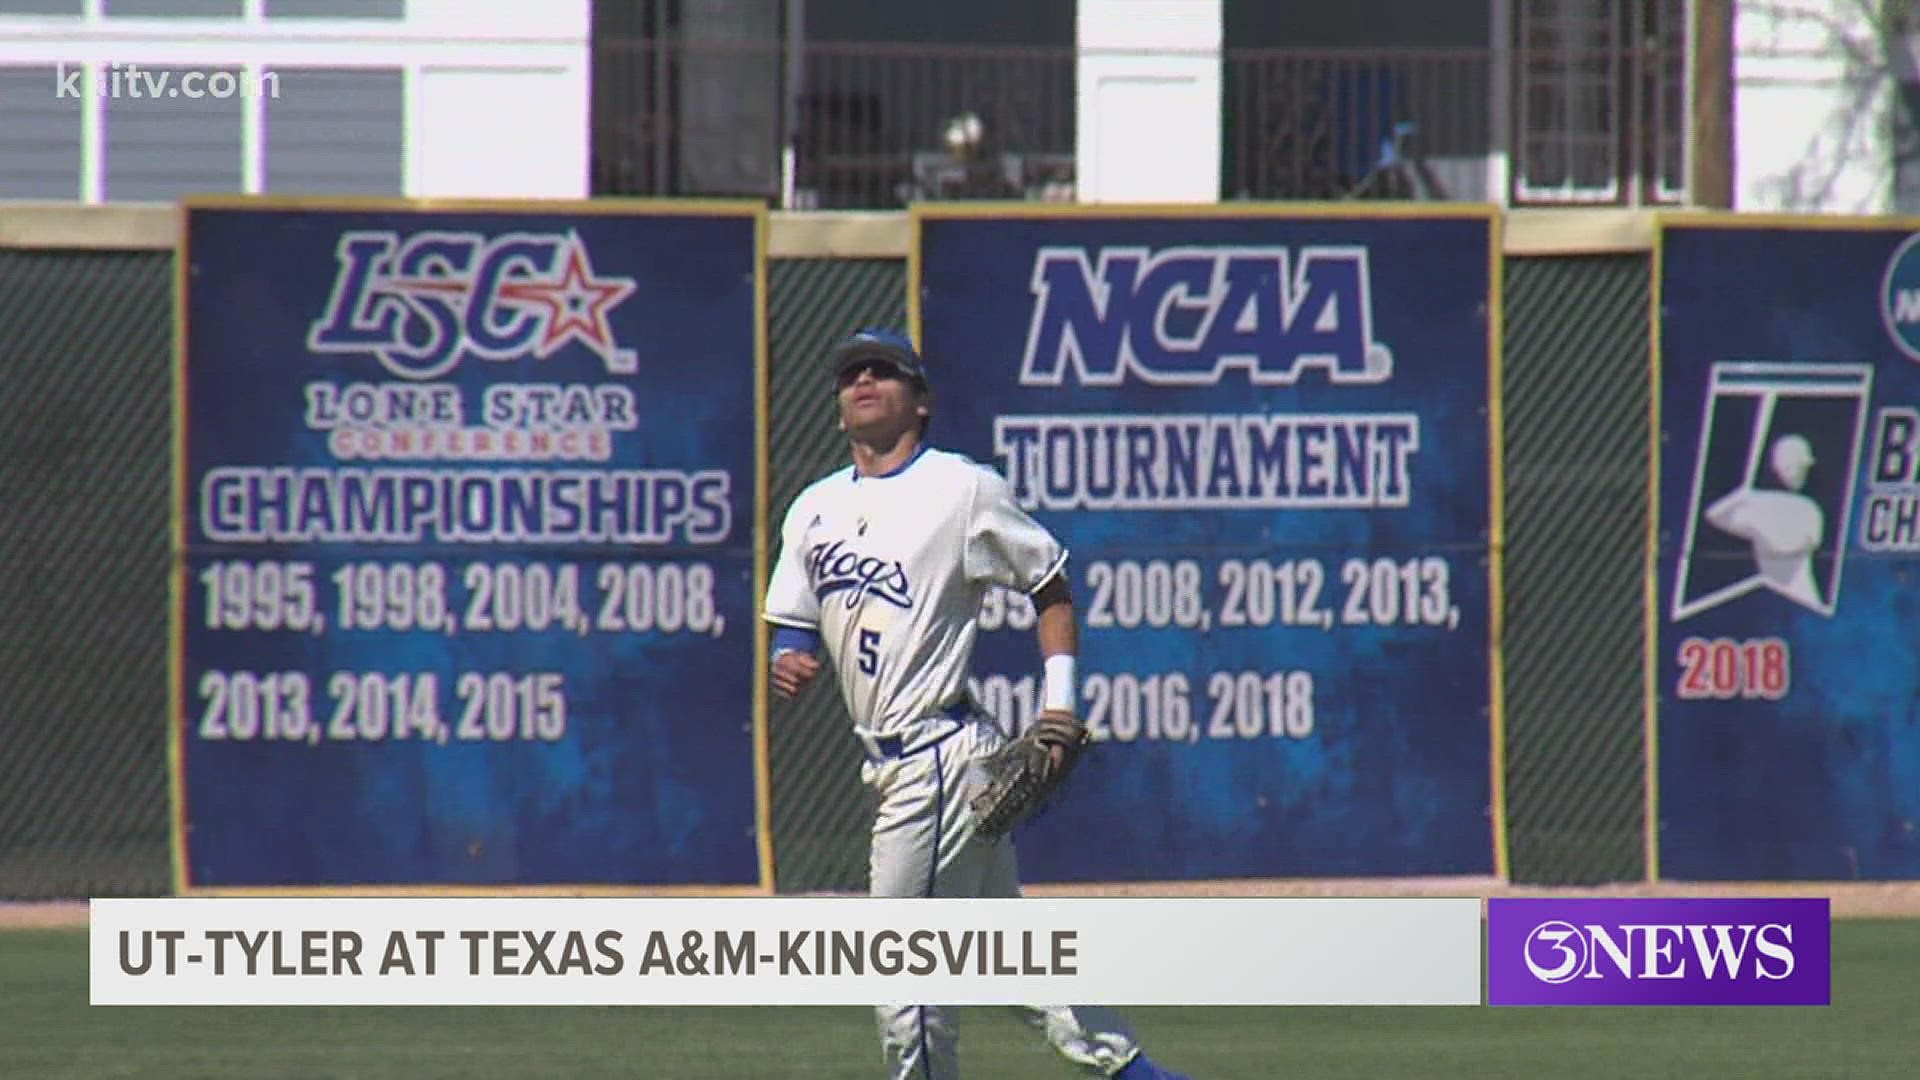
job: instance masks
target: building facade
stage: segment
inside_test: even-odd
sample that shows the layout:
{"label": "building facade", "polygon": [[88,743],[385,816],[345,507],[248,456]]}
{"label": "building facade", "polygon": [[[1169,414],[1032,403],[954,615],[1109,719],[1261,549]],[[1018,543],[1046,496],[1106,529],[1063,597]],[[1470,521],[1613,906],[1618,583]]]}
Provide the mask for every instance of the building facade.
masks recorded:
{"label": "building facade", "polygon": [[588,6],[584,0],[544,0],[540,4],[462,0],[0,0],[0,199],[106,202],[168,201],[195,192],[399,196],[563,196],[583,193],[588,105]]}
{"label": "building facade", "polygon": [[[962,197],[1100,200],[1428,198],[1534,206],[1644,206],[1717,201],[1694,189],[1701,153],[1721,155],[1737,209],[1882,213],[1920,210],[1920,91],[1914,23],[1901,0],[1366,0],[1311,6],[1252,0],[983,0],[968,4],[885,4],[865,0],[7,0],[0,0],[0,199],[106,202],[168,201],[193,192],[433,196],[744,195],[792,209],[895,209],[917,200]],[[1717,92],[1727,101],[1723,141],[1705,127]]]}

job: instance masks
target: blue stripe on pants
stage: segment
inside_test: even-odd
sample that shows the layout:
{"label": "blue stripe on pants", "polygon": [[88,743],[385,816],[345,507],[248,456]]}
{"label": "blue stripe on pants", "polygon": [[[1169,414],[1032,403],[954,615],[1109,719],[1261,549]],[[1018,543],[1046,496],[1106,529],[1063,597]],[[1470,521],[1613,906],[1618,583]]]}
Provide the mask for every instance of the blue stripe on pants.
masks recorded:
{"label": "blue stripe on pants", "polygon": [[[944,788],[944,778],[939,746],[937,742],[933,747],[935,778],[935,808],[932,850],[925,896],[932,898],[935,894],[942,835]],[[915,1011],[920,1032],[923,1072],[928,1080],[932,1080],[931,1055],[925,1016],[926,1006],[921,1006]]]}

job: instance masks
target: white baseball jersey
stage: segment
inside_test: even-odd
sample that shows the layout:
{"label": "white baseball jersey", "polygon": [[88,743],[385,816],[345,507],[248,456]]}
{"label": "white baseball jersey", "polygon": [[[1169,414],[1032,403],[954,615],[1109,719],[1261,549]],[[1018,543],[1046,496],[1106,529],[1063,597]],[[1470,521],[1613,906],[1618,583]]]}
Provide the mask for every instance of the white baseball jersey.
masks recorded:
{"label": "white baseball jersey", "polygon": [[886,735],[965,698],[977,631],[976,621],[986,590],[995,584],[1031,594],[1065,566],[1067,553],[1058,541],[1015,503],[1009,483],[999,474],[961,454],[924,447],[899,469],[881,476],[860,477],[850,465],[813,483],[797,497],[784,519],[778,556],[769,582],[764,618],[775,625],[818,631],[827,650],[855,728]]}

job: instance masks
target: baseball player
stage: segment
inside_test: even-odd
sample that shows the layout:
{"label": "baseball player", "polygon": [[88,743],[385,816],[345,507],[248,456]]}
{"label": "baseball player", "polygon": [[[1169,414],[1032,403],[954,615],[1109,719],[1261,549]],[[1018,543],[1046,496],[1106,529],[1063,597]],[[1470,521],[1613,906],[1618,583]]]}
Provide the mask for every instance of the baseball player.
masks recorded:
{"label": "baseball player", "polygon": [[[861,330],[837,345],[829,354],[842,429],[851,441],[852,464],[815,481],[796,498],[785,517],[763,613],[773,630],[771,680],[778,695],[792,699],[818,675],[823,645],[866,756],[861,776],[880,796],[870,850],[871,894],[881,897],[1018,897],[1017,860],[1011,839],[975,835],[967,803],[978,764],[1008,738],[969,697],[968,678],[984,591],[997,584],[1030,595],[1038,615],[1036,632],[1045,667],[1044,709],[1074,713],[1076,631],[1061,544],[1016,505],[1004,477],[964,456],[933,448],[924,440],[931,402],[924,363],[907,337],[884,330]],[[1034,1006],[1021,1012],[1060,1052],[1090,1075],[1136,1080],[1184,1080],[1149,1063],[1121,1017],[1102,1007]],[[884,1060],[892,1079],[952,1080],[959,1075],[953,1014],[940,1006],[890,1005],[876,1009]]]}

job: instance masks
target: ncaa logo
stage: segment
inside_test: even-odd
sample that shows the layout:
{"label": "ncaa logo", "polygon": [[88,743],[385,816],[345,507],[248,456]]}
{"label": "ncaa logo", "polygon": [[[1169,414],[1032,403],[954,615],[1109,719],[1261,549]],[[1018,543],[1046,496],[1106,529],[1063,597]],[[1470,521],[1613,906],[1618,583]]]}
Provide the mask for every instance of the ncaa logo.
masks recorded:
{"label": "ncaa logo", "polygon": [[1246,247],[1179,246],[1156,251],[1141,247],[1103,247],[1094,251],[1074,245],[1042,247],[1035,255],[1028,287],[1035,298],[1019,379],[1023,386],[1063,386],[1070,372],[1082,386],[1118,386],[1130,378],[1156,386],[1214,386],[1232,369],[1243,369],[1254,385],[1295,385],[1308,368],[1320,367],[1334,384],[1372,385],[1387,381],[1393,373],[1393,349],[1375,337],[1368,248],[1362,246]]}
{"label": "ncaa logo", "polygon": [[1570,981],[1577,976],[1585,966],[1587,948],[1585,939],[1576,928],[1567,922],[1555,920],[1541,923],[1526,938],[1523,954],[1525,965],[1534,977],[1543,982],[1556,985]]}
{"label": "ncaa logo", "polygon": [[1882,317],[1889,335],[1896,347],[1911,360],[1920,361],[1920,232],[1903,241],[1891,256],[1882,280],[1880,300]]}

